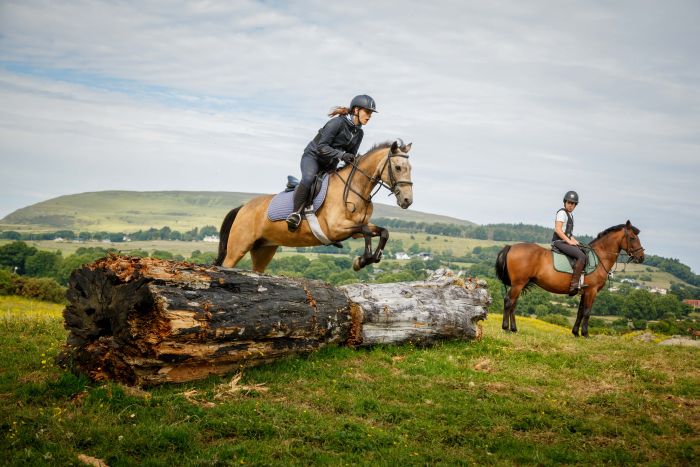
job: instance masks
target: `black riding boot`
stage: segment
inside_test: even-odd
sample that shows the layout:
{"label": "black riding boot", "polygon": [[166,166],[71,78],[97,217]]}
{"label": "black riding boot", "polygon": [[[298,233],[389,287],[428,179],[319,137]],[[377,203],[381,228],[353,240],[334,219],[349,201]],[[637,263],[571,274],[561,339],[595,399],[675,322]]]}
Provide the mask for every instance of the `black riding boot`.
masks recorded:
{"label": "black riding boot", "polygon": [[[569,296],[573,296],[577,294],[579,290],[579,284],[581,275],[585,267],[586,261],[584,260],[576,260],[573,269],[569,292]],[[587,284],[582,284],[581,288],[587,287]]]}
{"label": "black riding boot", "polygon": [[309,190],[303,183],[299,183],[294,192],[293,199],[293,211],[287,218],[288,230],[292,232],[296,231],[299,227],[301,223],[301,213],[306,205],[306,201],[308,196]]}

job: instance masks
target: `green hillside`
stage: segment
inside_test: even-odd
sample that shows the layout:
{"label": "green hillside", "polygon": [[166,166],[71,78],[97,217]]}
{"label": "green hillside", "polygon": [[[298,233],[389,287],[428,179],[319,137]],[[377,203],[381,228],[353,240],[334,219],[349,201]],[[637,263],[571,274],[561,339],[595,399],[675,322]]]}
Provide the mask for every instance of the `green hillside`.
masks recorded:
{"label": "green hillside", "polygon": [[[132,232],[153,227],[158,228],[168,226],[176,230],[186,230],[207,225],[219,226],[227,211],[258,195],[250,193],[224,192],[164,191],[143,192],[128,191],[101,191],[61,196],[20,209],[0,220],[0,230],[39,231],[71,230],[82,231]],[[397,218],[409,221],[435,223],[439,222],[463,225],[474,225],[469,221],[411,210],[403,210],[399,207],[375,203],[374,217]]]}

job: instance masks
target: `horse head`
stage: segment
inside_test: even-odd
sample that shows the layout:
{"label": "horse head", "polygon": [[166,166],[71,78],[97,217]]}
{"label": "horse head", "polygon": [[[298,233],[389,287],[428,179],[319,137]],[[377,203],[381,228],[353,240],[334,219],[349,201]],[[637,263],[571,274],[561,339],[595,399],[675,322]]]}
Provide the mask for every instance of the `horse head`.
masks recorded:
{"label": "horse head", "polygon": [[640,241],[639,236],[640,230],[633,226],[628,219],[624,227],[624,238],[621,242],[621,248],[625,250],[634,263],[642,263],[644,260],[644,249]]}
{"label": "horse head", "polygon": [[413,203],[413,196],[411,176],[411,167],[408,154],[413,143],[405,144],[400,139],[393,142],[387,153],[387,157],[380,175],[382,180],[389,188],[396,197],[397,203],[401,208],[406,209]]}

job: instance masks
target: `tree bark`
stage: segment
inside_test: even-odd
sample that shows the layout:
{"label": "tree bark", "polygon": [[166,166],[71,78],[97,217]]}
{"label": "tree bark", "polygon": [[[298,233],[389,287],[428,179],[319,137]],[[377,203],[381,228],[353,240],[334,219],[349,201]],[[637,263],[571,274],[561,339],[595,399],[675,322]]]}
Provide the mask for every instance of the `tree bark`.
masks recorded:
{"label": "tree bark", "polygon": [[73,271],[69,282],[68,305],[64,312],[65,326],[69,333],[67,345],[59,360],[96,380],[114,380],[133,385],[149,386],[167,382],[182,382],[204,378],[211,374],[223,374],[245,366],[273,361],[286,356],[314,351],[327,344],[362,345],[408,341],[426,343],[441,339],[479,337],[477,322],[486,316],[485,306],[491,301],[485,289],[474,282],[465,287],[462,281],[446,275],[431,281],[393,284],[355,284],[337,288],[320,281],[275,276],[147,258],[125,257],[112,255]]}

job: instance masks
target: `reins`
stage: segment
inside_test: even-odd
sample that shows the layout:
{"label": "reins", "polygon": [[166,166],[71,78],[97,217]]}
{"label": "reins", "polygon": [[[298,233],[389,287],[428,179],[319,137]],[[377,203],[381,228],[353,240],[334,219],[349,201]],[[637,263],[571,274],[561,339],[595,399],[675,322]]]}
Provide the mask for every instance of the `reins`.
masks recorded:
{"label": "reins", "polygon": [[[348,201],[349,193],[352,192],[358,196],[367,206],[372,203],[372,198],[378,193],[381,188],[387,188],[390,192],[389,196],[392,194],[399,195],[399,186],[406,185],[413,185],[412,181],[397,180],[394,175],[390,161],[392,157],[400,157],[408,159],[409,155],[403,152],[395,154],[389,148],[387,156],[377,176],[370,175],[363,171],[354,160],[350,164],[352,168],[346,181],[338,172],[334,172],[344,183],[343,199],[345,207],[351,212],[357,211],[354,203]],[[352,182],[357,171],[368,179],[372,187],[377,186],[376,190],[366,198],[353,187]],[[389,180],[390,186],[382,180],[381,175],[388,167]],[[353,205],[352,210],[348,209],[349,204]],[[362,223],[366,221],[366,211]]]}

